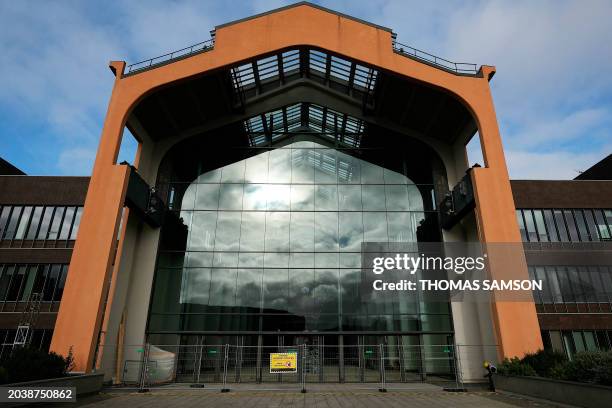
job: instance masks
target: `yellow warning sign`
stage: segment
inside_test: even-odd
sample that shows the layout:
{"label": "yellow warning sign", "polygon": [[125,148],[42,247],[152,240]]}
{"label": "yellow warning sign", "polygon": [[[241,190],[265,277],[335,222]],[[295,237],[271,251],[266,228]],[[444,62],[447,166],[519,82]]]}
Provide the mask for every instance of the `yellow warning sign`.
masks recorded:
{"label": "yellow warning sign", "polygon": [[297,353],[270,353],[270,373],[297,373]]}

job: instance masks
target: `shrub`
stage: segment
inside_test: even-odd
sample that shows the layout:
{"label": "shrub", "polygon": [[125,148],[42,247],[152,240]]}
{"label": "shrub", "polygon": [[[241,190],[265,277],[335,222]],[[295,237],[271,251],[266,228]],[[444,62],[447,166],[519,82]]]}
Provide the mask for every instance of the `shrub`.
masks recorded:
{"label": "shrub", "polygon": [[548,349],[543,350],[539,350],[536,352],[527,354],[522,358],[522,362],[532,367],[539,376],[546,377],[550,377],[553,369],[558,366],[562,365],[568,361],[566,357],[563,353]]}
{"label": "shrub", "polygon": [[498,368],[498,373],[505,375],[516,376],[535,376],[537,373],[530,365],[525,363],[517,357],[514,357],[510,359],[505,358],[503,362]]}
{"label": "shrub", "polygon": [[580,352],[575,354],[573,360],[557,367],[553,373],[554,377],[566,380],[596,383],[606,385],[612,385],[612,351],[592,351],[588,352]]}
{"label": "shrub", "polygon": [[4,381],[9,383],[31,381],[42,379],[64,377],[71,368],[72,362],[72,353],[66,358],[52,352],[48,353],[40,350],[29,348],[20,348],[14,350],[9,358],[3,362],[3,367],[6,371],[6,377]]}

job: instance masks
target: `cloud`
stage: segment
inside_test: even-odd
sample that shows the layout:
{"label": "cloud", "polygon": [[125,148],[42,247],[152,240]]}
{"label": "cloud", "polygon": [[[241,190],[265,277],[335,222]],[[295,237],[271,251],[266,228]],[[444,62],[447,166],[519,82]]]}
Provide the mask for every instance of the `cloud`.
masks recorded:
{"label": "cloud", "polygon": [[[511,150],[506,150],[506,155],[509,169],[513,179],[573,179],[582,171],[583,171],[603,158],[602,152],[600,151],[586,153],[564,152],[560,151],[546,152]],[[607,145],[607,152],[612,151],[612,145]]]}
{"label": "cloud", "polygon": [[87,175],[91,174],[96,152],[95,149],[79,148],[73,148],[71,149],[66,149],[61,152],[58,159],[58,168],[66,175]]}
{"label": "cloud", "polygon": [[[324,6],[394,29],[402,42],[453,60],[493,64],[499,69],[492,86],[500,126],[507,150],[518,154],[508,157],[512,176],[541,175],[532,167],[522,168],[512,161],[540,152],[548,157],[593,157],[593,163],[609,152],[612,105],[612,46],[612,31],[608,28],[612,13],[612,3],[593,0],[586,6],[580,1],[494,2],[476,0],[437,2],[424,2],[397,0],[373,0],[366,2],[332,0],[319,2]],[[0,116],[10,122],[0,123],[0,145],[10,144],[9,154],[22,156],[5,158],[29,165],[26,172],[52,174],[68,171],[62,159],[78,149],[95,152],[113,82],[107,63],[111,58],[136,62],[207,39],[215,25],[289,4],[283,0],[224,1],[168,1],[154,0],[144,3],[111,1],[107,3],[71,2],[0,2],[0,51],[4,57],[0,69]]]}

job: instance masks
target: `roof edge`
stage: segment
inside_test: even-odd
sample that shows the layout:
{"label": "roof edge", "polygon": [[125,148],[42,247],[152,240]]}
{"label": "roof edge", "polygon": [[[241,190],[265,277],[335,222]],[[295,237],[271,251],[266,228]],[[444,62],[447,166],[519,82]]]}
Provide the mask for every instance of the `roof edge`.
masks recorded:
{"label": "roof edge", "polygon": [[363,20],[359,18],[342,13],[336,11],[307,1],[301,1],[296,3],[285,6],[244,18],[235,20],[219,25],[215,25],[215,30],[247,21],[255,19],[279,12],[301,6],[307,6],[348,19],[382,30],[392,33],[392,29]]}

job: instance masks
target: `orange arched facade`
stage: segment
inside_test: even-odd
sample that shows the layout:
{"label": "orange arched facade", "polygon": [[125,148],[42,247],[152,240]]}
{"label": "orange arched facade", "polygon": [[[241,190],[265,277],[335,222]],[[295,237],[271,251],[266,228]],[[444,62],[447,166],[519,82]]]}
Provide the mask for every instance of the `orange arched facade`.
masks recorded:
{"label": "orange arched facade", "polygon": [[[91,371],[117,250],[117,237],[129,174],[128,166],[116,164],[124,127],[131,111],[145,95],[160,87],[267,53],[298,45],[317,47],[405,76],[453,94],[462,101],[473,115],[478,127],[486,167],[474,169],[471,173],[476,196],[476,217],[480,242],[521,243],[504,153],[488,81],[495,71],[494,67],[482,66],[477,76],[458,75],[399,55],[392,50],[392,33],[388,30],[304,4],[271,13],[217,28],[214,49],[136,74],[124,77],[125,62],[110,62],[116,77],[103,128],[77,239],[51,345],[53,351],[65,355],[72,346],[77,371]],[[496,302],[492,312],[497,340],[502,356],[517,356],[542,347],[535,307],[532,302]],[[516,278],[528,278],[525,258],[518,260],[514,273]],[[495,261],[491,260],[494,274]]]}

